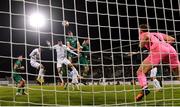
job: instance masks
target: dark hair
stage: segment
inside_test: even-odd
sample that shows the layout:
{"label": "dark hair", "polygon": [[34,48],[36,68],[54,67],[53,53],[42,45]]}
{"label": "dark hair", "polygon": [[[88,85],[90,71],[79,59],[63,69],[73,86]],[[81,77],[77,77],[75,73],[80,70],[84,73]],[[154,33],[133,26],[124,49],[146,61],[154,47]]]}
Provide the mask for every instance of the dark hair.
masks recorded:
{"label": "dark hair", "polygon": [[151,27],[146,24],[142,24],[138,27],[142,30],[140,31],[147,32],[148,32],[150,28]]}
{"label": "dark hair", "polygon": [[72,31],[68,31],[67,35],[68,34],[73,33]]}

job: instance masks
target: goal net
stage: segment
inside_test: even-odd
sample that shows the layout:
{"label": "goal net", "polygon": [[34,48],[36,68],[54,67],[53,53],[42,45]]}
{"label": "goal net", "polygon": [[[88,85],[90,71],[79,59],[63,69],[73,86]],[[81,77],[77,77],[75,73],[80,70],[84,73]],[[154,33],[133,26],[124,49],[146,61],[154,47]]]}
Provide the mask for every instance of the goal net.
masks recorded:
{"label": "goal net", "polygon": [[[138,81],[136,73],[142,61],[146,58],[149,53],[148,51],[139,48],[139,24],[147,24],[151,26],[150,30],[167,34],[175,38],[175,43],[171,44],[179,53],[180,28],[177,26],[180,25],[180,1],[178,0],[0,0],[0,51],[0,105],[16,106],[39,105],[56,106],[60,105],[67,106],[99,106],[171,106],[180,105],[179,101],[180,101],[179,91],[180,87],[177,77],[169,68],[168,64],[160,63],[157,70],[162,72],[158,75],[156,80],[161,84],[161,89],[157,91],[157,89],[150,77],[150,72],[146,73],[149,86],[150,94],[146,96],[145,95],[141,101],[136,101],[135,98],[141,90]],[[63,64],[62,67],[63,79],[66,84],[61,86],[61,82],[57,68],[57,57],[56,50],[50,49],[47,44],[47,40],[52,45],[56,45],[60,39],[65,46],[69,43],[68,39],[69,31],[73,33],[72,41],[74,40],[79,41],[80,47],[76,41],[73,51],[80,54],[78,56],[70,54],[72,64],[83,78],[79,79],[77,85],[79,88],[76,87],[75,83],[71,82],[69,77],[71,70],[70,68]],[[29,54],[36,48],[41,48],[41,58],[37,61],[44,66],[45,70],[44,78],[45,82],[41,85],[37,84],[36,80],[39,74],[39,70],[31,66],[30,61],[31,60]],[[13,79],[13,74],[15,67],[15,63],[19,55],[23,56],[22,64],[25,69],[17,73],[25,80],[25,86],[24,88],[28,95],[17,95],[17,91],[20,83]],[[68,26],[64,24],[65,20],[69,22]]]}

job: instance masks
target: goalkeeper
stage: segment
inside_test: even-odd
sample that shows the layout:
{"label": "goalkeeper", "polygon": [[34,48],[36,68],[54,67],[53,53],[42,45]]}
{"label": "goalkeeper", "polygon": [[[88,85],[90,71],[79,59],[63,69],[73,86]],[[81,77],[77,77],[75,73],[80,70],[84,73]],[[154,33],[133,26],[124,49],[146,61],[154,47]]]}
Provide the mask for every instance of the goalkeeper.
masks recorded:
{"label": "goalkeeper", "polygon": [[18,88],[16,94],[17,95],[27,95],[27,93],[25,93],[25,88],[24,90],[25,85],[25,81],[19,73],[19,72],[24,70],[24,66],[21,65],[22,59],[23,61],[23,56],[19,56],[17,61],[15,62],[12,74],[13,74],[13,78],[16,83]]}
{"label": "goalkeeper", "polygon": [[[149,26],[145,24],[141,24],[139,30],[139,46],[140,48],[144,48],[144,47],[150,51],[149,55],[144,60],[137,71],[137,75],[138,81],[142,89],[142,91],[137,95],[136,100],[137,101],[141,101],[144,96],[149,94],[150,92],[148,88],[148,84],[147,82],[146,75],[144,75],[152,69],[152,66],[156,66],[159,65],[160,62],[165,63],[169,63],[169,65],[172,71],[176,71],[174,72],[180,73],[180,63],[178,58],[178,54],[176,50],[171,45],[175,40],[176,39],[172,37],[162,33],[156,32],[149,32]],[[180,74],[179,73],[178,77],[180,76]]]}

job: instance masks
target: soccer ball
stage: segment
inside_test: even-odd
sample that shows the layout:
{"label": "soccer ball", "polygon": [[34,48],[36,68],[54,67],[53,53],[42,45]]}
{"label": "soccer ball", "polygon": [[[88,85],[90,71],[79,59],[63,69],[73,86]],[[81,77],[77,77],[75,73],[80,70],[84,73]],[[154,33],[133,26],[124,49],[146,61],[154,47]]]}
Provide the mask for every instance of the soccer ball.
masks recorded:
{"label": "soccer ball", "polygon": [[69,26],[69,22],[67,20],[63,20],[65,21],[62,21],[62,26],[67,27]]}

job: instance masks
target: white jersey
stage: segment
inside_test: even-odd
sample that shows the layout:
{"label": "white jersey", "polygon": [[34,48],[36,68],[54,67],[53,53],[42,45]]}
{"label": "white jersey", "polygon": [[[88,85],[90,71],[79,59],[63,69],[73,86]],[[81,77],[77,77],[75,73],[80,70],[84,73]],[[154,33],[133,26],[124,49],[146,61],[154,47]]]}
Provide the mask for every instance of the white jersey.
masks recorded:
{"label": "white jersey", "polygon": [[35,61],[40,60],[40,53],[38,48],[35,49],[31,52],[29,56],[30,56],[31,60],[31,61]]}
{"label": "white jersey", "polygon": [[68,48],[67,49],[66,45],[63,45],[61,46],[57,44],[58,45],[55,45],[51,48],[56,49],[57,56],[57,60],[63,59],[66,58],[67,54],[67,50],[68,51],[76,55],[77,55],[77,54]]}

